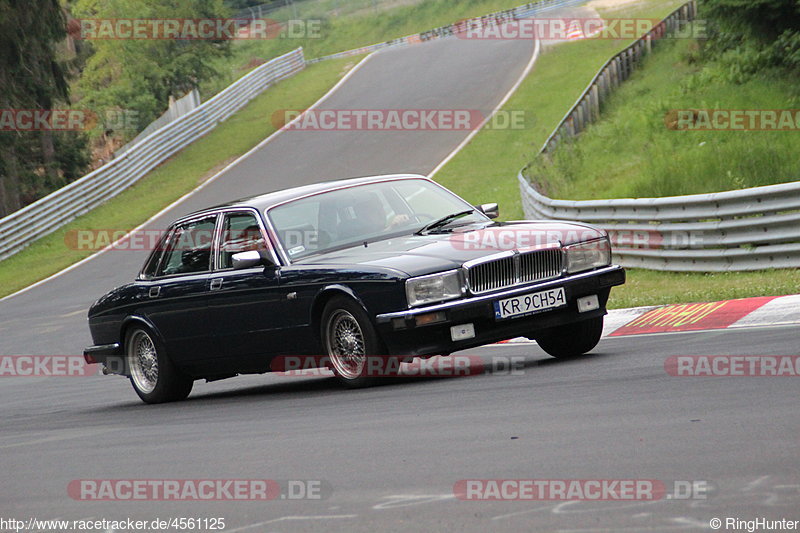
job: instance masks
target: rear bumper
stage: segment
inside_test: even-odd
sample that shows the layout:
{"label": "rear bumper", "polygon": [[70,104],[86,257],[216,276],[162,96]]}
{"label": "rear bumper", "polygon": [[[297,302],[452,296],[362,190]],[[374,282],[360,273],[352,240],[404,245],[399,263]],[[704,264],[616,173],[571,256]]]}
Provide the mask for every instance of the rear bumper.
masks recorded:
{"label": "rear bumper", "polygon": [[[603,316],[611,287],[623,284],[625,280],[625,270],[618,266],[611,266],[567,277],[490,294],[397,312],[378,315],[376,319],[379,333],[391,355],[425,355],[444,354],[522,336],[532,338],[541,330],[579,321]],[[564,287],[568,305],[556,309],[522,317],[499,320],[495,319],[494,301],[550,289]],[[451,337],[451,327],[466,324],[473,324],[476,336],[465,340],[453,341]],[[579,312],[577,302],[580,297],[598,295],[599,308],[586,312]],[[434,324],[417,325],[417,317],[438,312],[444,313],[445,319]]]}
{"label": "rear bumper", "polygon": [[83,353],[85,361],[89,364],[102,363],[106,363],[109,357],[118,357],[122,355],[121,347],[119,343],[115,343],[111,344],[92,346],[85,348]]}

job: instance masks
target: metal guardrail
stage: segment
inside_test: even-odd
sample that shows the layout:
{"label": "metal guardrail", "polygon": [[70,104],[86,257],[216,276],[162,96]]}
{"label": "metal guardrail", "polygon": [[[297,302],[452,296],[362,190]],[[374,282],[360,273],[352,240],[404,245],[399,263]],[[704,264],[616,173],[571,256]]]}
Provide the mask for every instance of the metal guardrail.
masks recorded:
{"label": "metal guardrail", "polygon": [[170,100],[169,108],[162,115],[152,122],[136,135],[136,137],[118,149],[114,153],[114,157],[119,157],[142,140],[168,124],[187,114],[201,105],[199,91],[195,88],[178,100]]}
{"label": "metal guardrail", "polygon": [[772,268],[797,268],[800,264],[800,182],[796,182],[708,194],[655,198],[577,201],[551,199],[536,191],[520,172],[518,176],[526,218],[573,220],[595,224],[607,230],[614,246],[615,260],[622,266],[670,271],[742,271]]}
{"label": "metal guardrail", "polygon": [[210,131],[276,82],[292,75],[306,67],[302,47],[258,67],[192,111],[148,136],[129,148],[125,154],[66,186],[0,220],[0,260],[7,258],[22,249],[34,240],[51,233],[78,216],[100,205],[121,192],[171,156]]}
{"label": "metal guardrail", "polygon": [[[669,271],[742,271],[772,268],[795,268],[800,266],[800,182],[715,193],[672,197],[578,201],[552,199],[538,192],[525,177],[525,168],[517,174],[526,218],[571,220],[595,224],[607,230],[614,246],[615,261],[624,266]],[[660,39],[694,18],[697,4],[693,1],[680,7],[644,36],[610,59],[599,71],[541,148],[540,157],[552,151],[564,140],[578,134],[599,117],[602,103],[639,65],[642,59]]]}

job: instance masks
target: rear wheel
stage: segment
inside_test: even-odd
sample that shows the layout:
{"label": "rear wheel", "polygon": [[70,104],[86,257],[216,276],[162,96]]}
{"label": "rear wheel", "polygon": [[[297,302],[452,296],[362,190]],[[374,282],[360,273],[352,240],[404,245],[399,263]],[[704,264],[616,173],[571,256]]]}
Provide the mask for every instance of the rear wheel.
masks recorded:
{"label": "rear wheel", "polygon": [[153,404],[185,399],[190,394],[193,384],[193,379],[181,373],[166,356],[164,352],[151,334],[141,327],[136,327],[129,331],[126,337],[126,347],[127,365],[130,375],[130,381],[137,394],[144,402]]}
{"label": "rear wheel", "polygon": [[321,336],[323,347],[330,361],[329,366],[340,381],[346,386],[352,388],[364,387],[374,384],[374,374],[385,375],[389,361],[383,354],[384,350],[375,330],[363,308],[352,299],[342,296],[336,296],[327,303],[322,313],[321,326]]}
{"label": "rear wheel", "polygon": [[551,328],[536,334],[535,339],[538,345],[551,356],[558,358],[565,358],[579,356],[592,350],[599,342],[602,335],[603,325],[603,316]]}

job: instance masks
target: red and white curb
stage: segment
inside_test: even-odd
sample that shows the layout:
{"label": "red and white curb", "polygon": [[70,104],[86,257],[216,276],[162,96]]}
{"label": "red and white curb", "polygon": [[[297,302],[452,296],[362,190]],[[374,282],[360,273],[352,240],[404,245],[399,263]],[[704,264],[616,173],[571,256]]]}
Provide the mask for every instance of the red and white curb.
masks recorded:
{"label": "red and white curb", "polygon": [[[609,311],[605,319],[603,337],[613,337],[646,334],[738,328],[800,324],[800,295],[758,297],[714,302],[642,307]],[[526,343],[533,342],[525,338],[515,338],[504,343]]]}
{"label": "red and white curb", "polygon": [[602,26],[589,34],[585,34],[578,20],[573,20],[570,24],[568,28],[566,36],[569,41],[588,39],[592,38],[600,33],[606,29],[606,26],[604,20]]}

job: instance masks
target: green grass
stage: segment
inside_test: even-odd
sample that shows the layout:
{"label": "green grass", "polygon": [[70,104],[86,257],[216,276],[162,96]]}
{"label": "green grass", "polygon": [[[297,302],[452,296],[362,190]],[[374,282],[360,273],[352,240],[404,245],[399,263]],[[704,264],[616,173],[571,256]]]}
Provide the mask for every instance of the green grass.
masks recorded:
{"label": "green grass", "polygon": [[[564,43],[545,49],[529,75],[502,109],[510,112],[525,111],[525,129],[485,129],[435,176],[437,180],[475,204],[497,200],[501,208],[501,218],[508,220],[523,218],[517,175],[520,169],[535,157],[544,142],[604,63],[613,55],[628,45],[631,41],[605,40],[585,40],[572,43]],[[617,12],[613,15],[645,18],[664,17],[683,2],[677,1],[665,2],[650,2],[638,9],[627,11],[622,15]]]}
{"label": "green grass", "polygon": [[795,79],[773,72],[739,83],[718,79],[708,79],[702,65],[688,59],[696,57],[696,42],[686,39],[664,41],[656,53],[646,59],[644,68],[637,71],[612,97],[604,108],[602,121],[590,127],[574,141],[558,148],[551,158],[537,158],[529,170],[529,175],[550,197],[576,199],[657,197],[714,192],[800,180],[800,134],[790,131],[676,131],[667,127],[665,118],[672,109],[792,109],[798,107],[800,92]]}
{"label": "green grass", "polygon": [[625,308],[652,305],[661,305],[681,303],[708,302],[760,296],[776,296],[800,293],[800,269],[747,272],[711,273],[671,273],[632,269],[627,271],[627,281],[625,285],[613,288],[609,304],[609,308]]}
{"label": "green grass", "polygon": [[313,65],[293,77],[279,83],[252,101],[244,108],[207,135],[180,152],[113,199],[47,236],[34,242],[31,246],[0,263],[0,297],[10,294],[59,271],[92,254],[91,250],[77,250],[67,245],[66,235],[75,230],[127,230],[136,227],[151,216],[200,184],[230,162],[249,150],[275,131],[271,119],[273,112],[282,109],[305,109],[321,98],[360,58],[347,58]]}
{"label": "green grass", "polygon": [[[385,2],[379,3],[380,12],[376,13],[371,9],[361,9],[342,16],[330,16],[332,2],[317,1],[298,13],[298,18],[305,20],[321,19],[322,23],[318,37],[292,38],[280,38],[261,40],[245,40],[235,41],[232,50],[232,57],[217,61],[218,68],[223,74],[217,79],[204,85],[201,92],[205,95],[214,94],[246,73],[256,59],[264,60],[274,58],[302,45],[307,59],[315,58],[422,32],[461,20],[523,5],[526,0],[472,0],[455,2],[451,0],[422,0],[412,5],[401,4],[386,10]],[[267,15],[277,21],[294,16],[288,12]],[[347,13],[347,0],[340,0],[340,11]]]}

